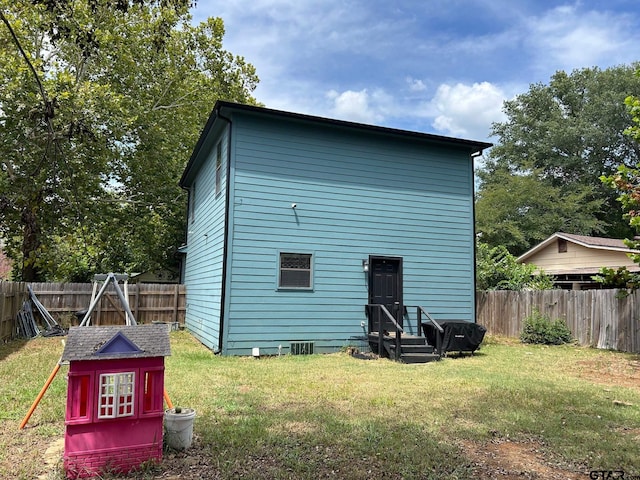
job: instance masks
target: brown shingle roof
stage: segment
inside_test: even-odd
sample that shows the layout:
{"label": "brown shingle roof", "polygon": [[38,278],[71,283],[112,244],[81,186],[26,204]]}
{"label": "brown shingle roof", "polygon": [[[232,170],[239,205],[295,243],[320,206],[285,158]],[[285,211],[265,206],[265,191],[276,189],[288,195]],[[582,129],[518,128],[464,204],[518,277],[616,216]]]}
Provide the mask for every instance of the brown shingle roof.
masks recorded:
{"label": "brown shingle roof", "polygon": [[530,257],[550,244],[558,238],[561,238],[566,240],[583,246],[587,248],[618,251],[628,253],[640,253],[638,250],[631,249],[625,245],[623,240],[617,239],[569,234],[561,232],[557,232],[518,257],[516,261],[523,263]]}
{"label": "brown shingle roof", "polygon": [[594,237],[579,235],[569,234],[560,232],[556,235],[590,246],[597,247],[604,247],[615,248],[628,249],[631,251],[625,244],[623,240],[619,239],[608,238],[600,237]]}
{"label": "brown shingle roof", "polygon": [[[71,327],[67,337],[61,361],[90,360],[102,360],[118,358],[139,358],[165,356],[170,356],[169,326],[165,324],[153,324],[149,325],[122,326],[93,326]],[[122,334],[141,351],[125,354],[107,353],[96,354],[104,345],[115,337],[118,333]]]}

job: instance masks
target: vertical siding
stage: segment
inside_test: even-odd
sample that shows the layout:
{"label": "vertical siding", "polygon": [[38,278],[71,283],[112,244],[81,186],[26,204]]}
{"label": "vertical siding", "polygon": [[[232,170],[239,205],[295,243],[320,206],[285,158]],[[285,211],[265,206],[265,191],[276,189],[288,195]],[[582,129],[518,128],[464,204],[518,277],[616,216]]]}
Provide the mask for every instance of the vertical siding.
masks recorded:
{"label": "vertical siding", "polygon": [[222,173],[222,191],[216,196],[215,191],[215,160],[217,140],[210,148],[205,161],[195,180],[195,200],[194,221],[188,224],[187,247],[184,282],[187,286],[187,301],[185,325],[202,343],[212,349],[218,349],[220,330],[222,282],[224,242],[226,173],[227,159],[227,137],[226,130],[219,135],[222,142]]}
{"label": "vertical siding", "polygon": [[[235,115],[234,120],[233,234],[229,290],[229,309],[226,324],[228,340],[224,353],[247,354],[255,345],[274,353],[280,344],[286,352],[291,341],[315,340],[317,350],[341,348],[352,337],[364,334],[360,325],[368,297],[366,275],[362,270],[362,260],[371,255],[401,256],[404,263],[404,302],[408,305],[422,305],[437,319],[474,320],[472,173],[468,151],[403,138],[398,139],[371,133],[346,132],[333,126],[305,125],[283,119],[264,121],[247,115]],[[280,251],[312,253],[314,257],[313,291],[277,291],[278,255]]]}

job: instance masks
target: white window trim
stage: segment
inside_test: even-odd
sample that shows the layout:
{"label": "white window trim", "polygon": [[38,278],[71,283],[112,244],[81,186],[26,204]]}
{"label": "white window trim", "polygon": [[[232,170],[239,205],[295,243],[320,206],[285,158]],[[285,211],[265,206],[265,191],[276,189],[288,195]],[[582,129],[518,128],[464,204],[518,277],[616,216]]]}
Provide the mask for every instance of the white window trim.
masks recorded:
{"label": "white window trim", "polygon": [[[295,290],[312,291],[314,288],[314,262],[315,254],[312,252],[304,252],[287,250],[285,251],[279,251],[277,257],[277,290]],[[282,285],[282,281],[281,274],[282,274],[281,261],[282,255],[304,255],[310,257],[309,274],[309,286],[290,286]]]}
{"label": "white window trim", "polygon": [[[134,416],[136,399],[135,398],[136,390],[135,392],[136,376],[134,371],[129,372],[109,373],[100,374],[99,380],[98,409],[98,419],[107,419]],[[120,407],[124,407],[124,413],[119,414]],[[121,397],[124,397],[124,401],[121,401]],[[105,413],[101,412],[105,409]]]}

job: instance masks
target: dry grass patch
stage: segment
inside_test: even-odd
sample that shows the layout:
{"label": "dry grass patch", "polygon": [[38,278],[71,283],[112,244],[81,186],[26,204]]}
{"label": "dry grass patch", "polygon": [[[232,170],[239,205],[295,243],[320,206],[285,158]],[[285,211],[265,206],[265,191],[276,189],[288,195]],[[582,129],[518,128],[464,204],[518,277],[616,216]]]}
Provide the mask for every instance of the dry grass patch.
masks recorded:
{"label": "dry grass patch", "polygon": [[[166,452],[163,463],[130,478],[239,478],[266,479],[368,478],[449,480],[471,478],[567,478],[588,475],[589,469],[624,469],[628,475],[640,475],[640,457],[637,449],[640,426],[640,398],[635,367],[640,357],[568,346],[558,347],[527,346],[491,338],[478,354],[424,365],[403,365],[385,359],[365,360],[342,353],[326,355],[241,358],[215,356],[184,331],[172,333],[172,355],[166,361],[166,388],[174,404],[197,409],[194,446],[186,453]],[[38,339],[0,347],[0,414],[4,423],[0,435],[0,478],[34,478],[48,471],[41,458],[49,443],[63,435],[67,371],[61,371],[24,432],[16,428],[62,352],[59,339]]]}

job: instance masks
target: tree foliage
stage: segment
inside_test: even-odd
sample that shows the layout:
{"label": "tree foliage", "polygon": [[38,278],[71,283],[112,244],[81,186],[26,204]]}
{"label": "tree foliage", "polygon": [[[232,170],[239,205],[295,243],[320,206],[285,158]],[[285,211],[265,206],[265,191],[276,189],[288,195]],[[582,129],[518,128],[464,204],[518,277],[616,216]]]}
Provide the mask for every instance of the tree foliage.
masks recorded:
{"label": "tree foliage", "polygon": [[508,120],[493,125],[492,134],[499,138],[478,174],[480,182],[477,199],[477,228],[489,245],[505,245],[512,254],[520,254],[557,231],[588,235],[599,234],[620,238],[629,234],[628,226],[620,220],[614,194],[597,179],[601,176],[611,174],[618,165],[635,165],[640,159],[640,147],[623,133],[632,119],[624,104],[625,97],[640,87],[640,79],[633,75],[634,66],[622,66],[604,70],[594,68],[574,71],[570,74],[560,71],[553,75],[548,85],[534,83],[528,91],[505,103],[504,108]]}
{"label": "tree foliage", "polygon": [[[624,212],[622,218],[627,221],[634,232],[640,232],[640,165],[637,161],[633,166],[623,163],[619,165],[614,173],[600,176],[601,182],[617,194],[617,199],[620,203]],[[636,291],[640,286],[640,275],[636,272],[630,272],[625,266],[618,269],[602,268],[599,273],[594,279],[603,285],[609,287],[627,289],[627,291]],[[640,146],[640,96],[630,95],[624,100],[633,121],[624,132],[632,141]],[[640,239],[635,237],[625,239],[625,244],[631,249],[640,250]],[[636,263],[640,263],[640,254],[629,254],[630,258]],[[640,69],[635,72],[636,77],[640,79]],[[640,87],[634,90],[633,92],[640,92]]]}
{"label": "tree foliage", "polygon": [[483,242],[477,242],[476,249],[476,289],[481,290],[544,290],[553,288],[553,277],[549,276],[532,264],[522,264],[517,262],[517,258],[509,253],[505,246],[492,247]]}
{"label": "tree foliage", "polygon": [[132,272],[176,267],[175,251],[184,238],[185,196],[177,182],[210,110],[217,99],[254,103],[251,93],[258,82],[254,67],[223,49],[224,24],[220,18],[211,18],[196,26],[190,25],[189,2],[182,0],[1,0],[0,46],[0,231],[7,253],[21,266],[17,276],[25,280],[82,280],[97,272],[119,271]]}

